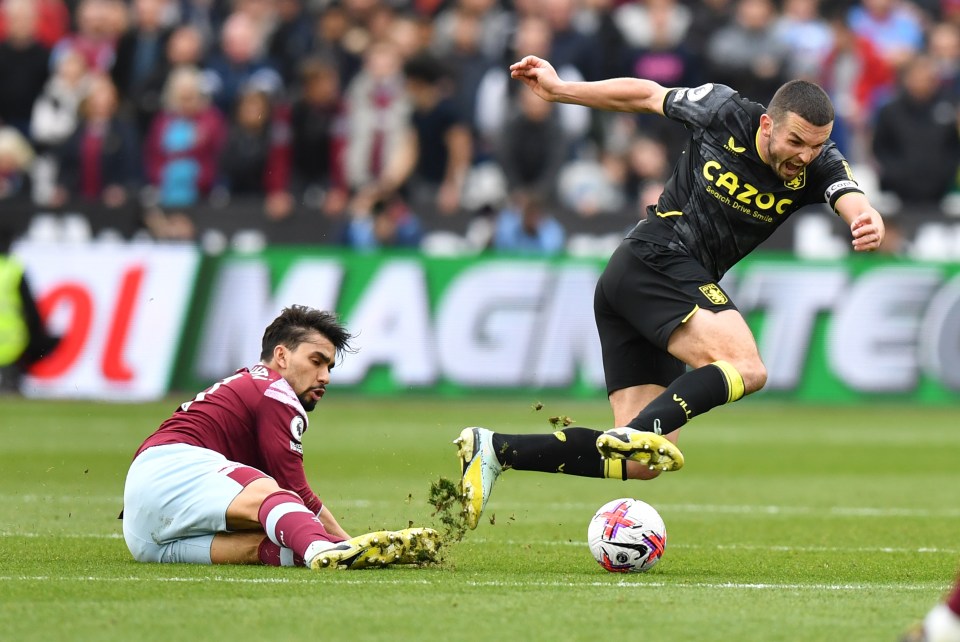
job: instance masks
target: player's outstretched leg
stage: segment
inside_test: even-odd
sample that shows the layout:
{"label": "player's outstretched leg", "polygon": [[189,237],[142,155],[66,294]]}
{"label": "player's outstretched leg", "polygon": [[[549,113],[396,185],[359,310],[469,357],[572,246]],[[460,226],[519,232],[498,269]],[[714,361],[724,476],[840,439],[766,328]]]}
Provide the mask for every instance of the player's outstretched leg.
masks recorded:
{"label": "player's outstretched leg", "polygon": [[387,565],[391,562],[383,554],[383,549],[388,546],[389,531],[378,531],[365,534],[337,543],[326,546],[320,542],[315,543],[317,550],[313,551],[308,549],[305,559],[307,565],[313,570],[334,569],[356,569],[376,567]]}
{"label": "player's outstretched leg", "polygon": [[440,545],[440,537],[436,530],[425,528],[409,528],[397,531],[377,531],[358,536],[329,546],[315,552],[308,551],[307,565],[314,570],[335,569],[355,569],[378,568],[393,564],[419,564],[437,561],[437,555]]}
{"label": "player's outstretched leg", "polygon": [[458,454],[461,464],[461,499],[463,503],[466,522],[470,529],[475,529],[479,522],[480,517],[489,499],[493,486],[503,469],[497,457],[492,444],[492,431],[478,427],[469,427],[463,429],[454,443],[458,445]]}
{"label": "player's outstretched leg", "polygon": [[388,545],[384,550],[384,555],[397,564],[423,564],[438,561],[438,553],[442,544],[440,535],[436,530],[429,528],[414,527],[391,532],[388,536]]}
{"label": "player's outstretched leg", "polygon": [[676,445],[668,439],[655,433],[637,430],[626,426],[605,431],[597,439],[597,447],[602,457],[614,459],[627,459],[639,462],[652,470],[671,471],[680,469],[684,463],[684,458],[682,453]]}

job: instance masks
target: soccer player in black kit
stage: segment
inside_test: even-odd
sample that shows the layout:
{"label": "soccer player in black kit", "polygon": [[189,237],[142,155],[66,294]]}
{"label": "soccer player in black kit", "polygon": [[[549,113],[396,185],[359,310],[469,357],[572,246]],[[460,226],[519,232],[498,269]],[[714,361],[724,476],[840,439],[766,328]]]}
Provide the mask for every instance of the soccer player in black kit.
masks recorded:
{"label": "soccer player in black kit", "polygon": [[646,79],[620,78],[591,82],[563,82],[548,61],[529,55],[511,66],[511,74],[544,100],[613,111],[659,114],[685,124],[691,139],[657,203],[616,249],[598,282],[595,295],[595,316],[601,343],[606,385],[616,428],[604,432],[576,426],[549,434],[504,435],[482,428],[465,428],[456,440],[462,471],[461,489],[467,523],[474,529],[503,468],[622,479],[650,479],[683,466],[683,455],[676,445],[678,430],[691,418],[763,388],[767,375],[749,326],[718,282],[727,270],[766,239],[791,213],[806,205],[827,202],[850,227],[854,251],[876,251],[884,239],[884,222],[855,182],[849,165],[830,138],[835,112],[825,91],[809,81],[789,81],[778,90],[766,109],[724,85],[707,84],[694,88],[667,88]]}

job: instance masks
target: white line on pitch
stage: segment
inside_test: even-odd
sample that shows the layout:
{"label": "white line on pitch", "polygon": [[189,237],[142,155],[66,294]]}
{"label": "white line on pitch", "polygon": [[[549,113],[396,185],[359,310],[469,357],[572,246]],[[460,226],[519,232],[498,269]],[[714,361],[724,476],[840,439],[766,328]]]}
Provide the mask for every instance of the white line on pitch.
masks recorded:
{"label": "white line on pitch", "polygon": [[[921,508],[836,506],[831,507],[801,506],[670,503],[655,503],[656,508],[663,513],[700,513],[773,516],[811,515],[817,517],[862,517],[953,518],[960,517],[960,508],[925,509]],[[56,503],[61,504],[108,503],[122,505],[122,497],[110,495],[71,496],[28,494],[0,494],[0,503]],[[596,505],[583,502],[537,502],[538,509],[552,511],[568,510],[576,511],[595,511]],[[343,499],[335,501],[335,505],[347,508],[366,508],[376,506],[394,506],[397,502],[382,500]],[[531,503],[506,502],[497,504],[501,510],[507,509],[517,511],[530,509]]]}
{"label": "white line on pitch", "polygon": [[[462,584],[477,587],[534,588],[547,587],[592,587],[621,589],[626,588],[668,588],[734,590],[778,590],[843,591],[914,591],[935,592],[945,590],[948,585],[940,583],[897,584],[835,584],[704,582],[634,581],[619,579],[608,581],[560,581],[544,582],[539,580],[523,581],[466,581]],[[320,575],[308,574],[302,578],[236,578],[219,576],[199,577],[121,577],[87,576],[66,577],[58,576],[0,576],[0,582],[104,582],[171,583],[278,584],[314,584],[324,581]],[[351,584],[424,585],[439,583],[428,579],[371,577],[372,573],[367,572],[362,579],[336,577],[337,583]]]}
{"label": "white line on pitch", "polygon": [[[713,545],[678,543],[671,543],[670,549],[728,550],[812,553],[851,553],[926,554],[960,555],[960,549],[932,547],[904,548],[900,547],[877,547],[805,546],[750,544],[719,544]],[[47,538],[70,539],[123,539],[122,533],[48,533],[0,531],[0,538]],[[471,537],[463,542],[469,544],[496,544],[514,546],[562,546],[579,547],[584,546],[584,542],[568,540],[501,540]]]}
{"label": "white line on pitch", "polygon": [[[668,548],[715,550],[729,550],[815,553],[879,553],[902,554],[935,554],[960,555],[960,549],[941,548],[935,547],[902,548],[892,547],[847,547],[805,546],[750,544],[718,544],[714,545],[698,544],[671,543]],[[463,542],[469,544],[484,544],[493,543],[514,546],[568,546],[577,547],[584,546],[583,542],[572,540],[533,541],[527,540],[497,540],[485,538],[476,538],[470,537]]]}

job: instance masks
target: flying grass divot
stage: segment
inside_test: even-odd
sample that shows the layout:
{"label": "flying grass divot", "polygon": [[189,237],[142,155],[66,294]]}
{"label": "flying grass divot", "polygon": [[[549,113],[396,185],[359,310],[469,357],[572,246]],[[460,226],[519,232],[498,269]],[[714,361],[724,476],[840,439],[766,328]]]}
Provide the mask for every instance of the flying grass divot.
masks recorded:
{"label": "flying grass divot", "polygon": [[431,483],[427,501],[434,509],[433,516],[438,517],[441,525],[439,529],[444,543],[454,543],[462,540],[467,530],[467,525],[463,512],[459,484],[447,478],[441,477],[436,481]]}

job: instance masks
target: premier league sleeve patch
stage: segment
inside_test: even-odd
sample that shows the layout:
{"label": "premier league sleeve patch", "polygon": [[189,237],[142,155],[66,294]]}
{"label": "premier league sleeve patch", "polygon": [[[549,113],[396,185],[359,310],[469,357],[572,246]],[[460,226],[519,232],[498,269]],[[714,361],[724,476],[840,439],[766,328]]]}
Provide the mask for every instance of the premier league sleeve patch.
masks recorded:
{"label": "premier league sleeve patch", "polygon": [[305,431],[305,423],[303,418],[299,415],[295,415],[290,423],[290,431],[293,441],[298,444],[302,441],[302,436]]}

